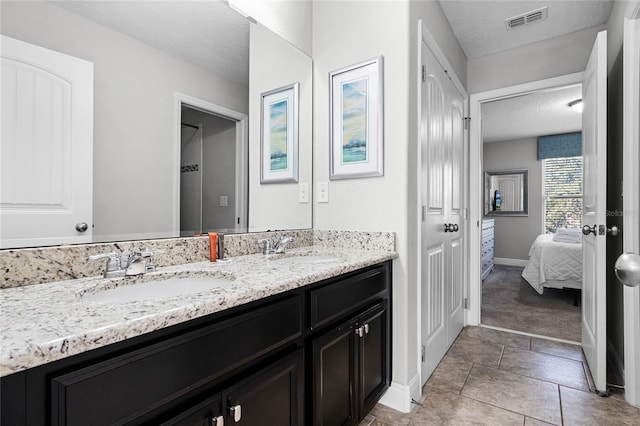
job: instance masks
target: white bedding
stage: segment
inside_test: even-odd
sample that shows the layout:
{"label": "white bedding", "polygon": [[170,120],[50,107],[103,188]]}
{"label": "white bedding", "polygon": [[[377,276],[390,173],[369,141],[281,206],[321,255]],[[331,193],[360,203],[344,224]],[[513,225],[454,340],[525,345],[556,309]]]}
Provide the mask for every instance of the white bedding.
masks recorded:
{"label": "white bedding", "polygon": [[552,240],[553,234],[543,234],[538,236],[532,245],[529,254],[530,258],[521,276],[540,294],[543,294],[544,287],[563,288],[581,288],[582,278],[582,244],[557,242]]}

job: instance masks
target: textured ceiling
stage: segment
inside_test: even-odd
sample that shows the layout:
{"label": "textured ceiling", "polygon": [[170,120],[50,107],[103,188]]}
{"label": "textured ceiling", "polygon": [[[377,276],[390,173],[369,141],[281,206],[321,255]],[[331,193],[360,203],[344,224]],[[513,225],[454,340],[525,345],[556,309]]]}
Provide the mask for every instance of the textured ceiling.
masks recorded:
{"label": "textured ceiling", "polygon": [[482,121],[483,139],[484,143],[516,140],[547,135],[567,133],[581,130],[582,122],[582,114],[576,112],[568,106],[569,102],[582,98],[581,85],[557,90],[534,93],[482,104]]}
{"label": "textured ceiling", "polygon": [[[566,34],[605,23],[609,16],[613,2],[609,0],[575,0],[529,1],[514,0],[508,1],[458,0],[438,0],[467,58],[471,59]],[[535,22],[507,31],[503,20],[548,6],[548,19]]]}
{"label": "textured ceiling", "polygon": [[237,82],[248,85],[249,63],[249,22],[239,14],[220,1],[211,0],[207,1],[55,1],[51,2],[72,12],[136,39],[144,43],[194,64],[215,72]]}

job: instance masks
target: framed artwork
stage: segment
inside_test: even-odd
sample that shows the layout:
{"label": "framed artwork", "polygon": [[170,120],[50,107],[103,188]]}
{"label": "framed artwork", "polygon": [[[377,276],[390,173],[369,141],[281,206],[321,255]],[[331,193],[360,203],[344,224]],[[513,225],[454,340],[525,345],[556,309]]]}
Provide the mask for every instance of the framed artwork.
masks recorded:
{"label": "framed artwork", "polygon": [[331,72],[329,76],[330,96],[330,180],[379,176],[383,176],[383,56]]}
{"label": "framed artwork", "polygon": [[299,83],[296,83],[275,89],[261,94],[261,183],[281,183],[298,181],[298,115]]}

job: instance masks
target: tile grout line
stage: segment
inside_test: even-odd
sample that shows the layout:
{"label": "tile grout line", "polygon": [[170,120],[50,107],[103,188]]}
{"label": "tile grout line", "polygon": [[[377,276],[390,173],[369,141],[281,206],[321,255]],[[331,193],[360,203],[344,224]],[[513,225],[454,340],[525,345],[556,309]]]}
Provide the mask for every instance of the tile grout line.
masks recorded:
{"label": "tile grout line", "polygon": [[497,369],[501,370],[500,367],[501,362],[504,355],[505,350],[506,346],[504,345],[502,345],[502,349],[499,360],[498,359],[498,364]]}
{"label": "tile grout line", "polygon": [[559,404],[561,421],[561,425],[564,425],[564,416],[562,402],[562,398],[560,389],[560,385],[558,385],[558,392]]}

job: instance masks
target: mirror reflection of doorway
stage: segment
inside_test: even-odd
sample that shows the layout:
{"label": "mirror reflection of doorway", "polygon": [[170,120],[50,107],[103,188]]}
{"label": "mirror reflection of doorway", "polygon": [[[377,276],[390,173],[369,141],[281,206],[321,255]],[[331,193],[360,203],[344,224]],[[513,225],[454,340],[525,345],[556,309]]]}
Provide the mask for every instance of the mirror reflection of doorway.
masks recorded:
{"label": "mirror reflection of doorway", "polygon": [[233,230],[236,222],[235,206],[236,182],[236,121],[214,115],[183,105],[181,111],[181,150],[180,173],[180,236],[198,235],[213,230]]}

